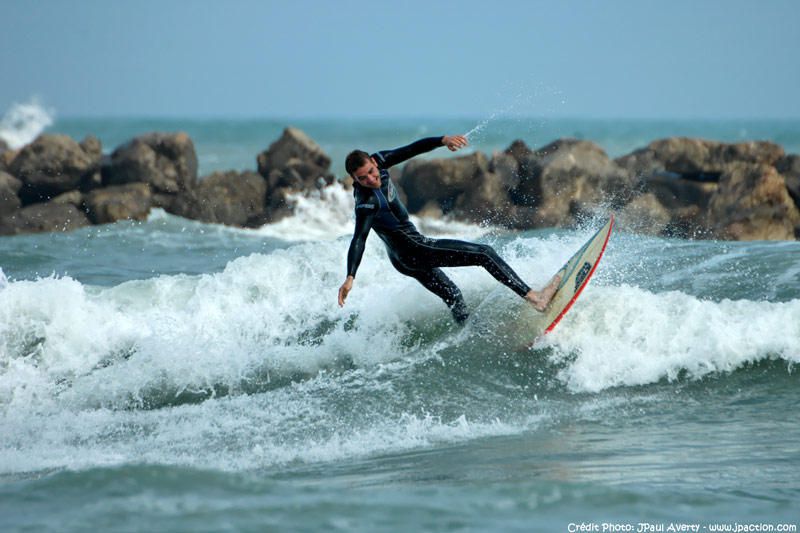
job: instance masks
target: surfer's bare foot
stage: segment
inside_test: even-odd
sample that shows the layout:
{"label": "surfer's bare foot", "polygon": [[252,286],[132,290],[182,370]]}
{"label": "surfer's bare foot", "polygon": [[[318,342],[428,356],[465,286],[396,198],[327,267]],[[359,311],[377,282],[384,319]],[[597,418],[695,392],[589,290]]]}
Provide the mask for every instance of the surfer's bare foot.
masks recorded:
{"label": "surfer's bare foot", "polygon": [[533,306],[537,311],[542,312],[546,309],[553,297],[562,279],[562,274],[559,273],[551,279],[547,286],[540,291],[530,290],[525,297]]}

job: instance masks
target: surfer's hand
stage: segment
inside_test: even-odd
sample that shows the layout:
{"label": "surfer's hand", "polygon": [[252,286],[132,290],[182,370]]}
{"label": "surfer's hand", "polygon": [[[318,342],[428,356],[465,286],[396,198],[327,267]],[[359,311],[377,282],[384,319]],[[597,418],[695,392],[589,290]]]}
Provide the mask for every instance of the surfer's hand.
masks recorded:
{"label": "surfer's hand", "polygon": [[352,276],[348,276],[345,281],[340,288],[338,294],[338,303],[341,308],[343,306],[348,295],[352,288],[354,278]]}
{"label": "surfer's hand", "polygon": [[466,137],[462,135],[455,135],[453,136],[444,136],[442,140],[442,144],[447,147],[451,151],[456,151],[468,145],[468,141]]}

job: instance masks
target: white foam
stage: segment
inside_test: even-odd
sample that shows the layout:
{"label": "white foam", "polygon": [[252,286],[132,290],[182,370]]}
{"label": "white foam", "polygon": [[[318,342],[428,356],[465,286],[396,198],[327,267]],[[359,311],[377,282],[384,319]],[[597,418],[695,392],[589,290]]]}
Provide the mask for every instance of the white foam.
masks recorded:
{"label": "white foam", "polygon": [[590,285],[584,297],[576,303],[575,308],[546,340],[556,349],[552,361],[567,364],[558,376],[574,391],[595,392],[612,387],[651,384],[663,379],[674,380],[684,374],[693,380],[717,372],[730,372],[746,364],[772,358],[782,359],[790,363],[800,362],[800,300],[778,303],[742,300],[717,302],[700,299],[677,291],[655,294],[636,287],[602,287]]}
{"label": "white foam", "polygon": [[[265,225],[255,230],[248,230],[260,235],[294,241],[332,240],[346,235],[352,236],[354,228],[354,200],[352,190],[347,190],[339,182],[308,194],[301,193],[290,195],[289,199],[293,207],[293,214],[277,222]],[[429,219],[412,216],[410,220],[424,233],[439,236],[459,236],[463,238],[475,238],[488,232],[491,228],[445,219]]]}
{"label": "white foam", "polygon": [[353,221],[354,199],[351,191],[347,191],[341,184],[337,183],[307,195],[298,193],[290,196],[289,200],[293,205],[293,215],[274,223],[265,225],[254,231],[261,235],[296,241],[327,240],[335,239],[353,231]]}
{"label": "white foam", "polygon": [[[112,288],[87,287],[68,277],[12,282],[0,293],[0,454],[0,473],[144,462],[190,465],[238,470],[302,461],[328,461],[525,431],[538,424],[538,417],[495,419],[468,405],[463,412],[411,409],[406,390],[395,390],[395,384],[442,349],[460,347],[470,336],[443,337],[421,350],[413,335],[417,327],[447,316],[444,305],[412,279],[397,274],[389,265],[379,239],[370,239],[354,289],[342,310],[336,304],[336,292],[342,280],[348,239],[344,238],[300,244],[266,255],[256,254],[231,261],[223,272],[200,276],[168,276],[125,283]],[[631,286],[608,287],[598,275],[572,311],[546,341],[554,348],[550,363],[564,366],[557,377],[573,391],[590,392],[617,386],[647,384],[684,375],[694,379],[769,358],[800,362],[800,302],[706,301],[681,292],[653,293]],[[531,284],[543,283],[591,231],[536,238],[517,238],[498,251]],[[517,298],[480,269],[448,269],[473,309],[479,300],[500,308]],[[227,396],[169,408],[169,401],[184,393],[212,394],[223,390]],[[266,383],[283,378],[272,390]]]}
{"label": "white foam", "polygon": [[200,276],[164,276],[149,280],[128,282],[109,289],[88,288],[69,278],[52,278],[12,283],[0,293],[0,406],[47,406],[56,401],[84,405],[122,406],[146,398],[153,390],[186,391],[210,390],[220,385],[236,389],[253,376],[270,372],[280,376],[299,371],[311,373],[344,357],[362,365],[393,359],[404,353],[401,344],[407,333],[405,322],[424,312],[441,312],[442,304],[432,296],[418,306],[419,295],[425,292],[417,283],[390,270],[378,240],[368,243],[365,260],[353,293],[344,310],[336,305],[337,290],[343,279],[345,241],[298,245],[266,255],[255,254],[232,261],[222,273]]}
{"label": "white foam", "polygon": [[32,141],[48,127],[53,124],[55,114],[53,110],[44,107],[36,98],[32,98],[28,103],[14,103],[0,121],[0,139],[4,140],[12,149],[18,149]]}
{"label": "white foam", "polygon": [[537,426],[543,417],[532,415],[514,422],[474,419],[472,414],[454,415],[447,419],[428,413],[379,413],[366,417],[337,412],[337,397],[353,401],[346,386],[337,384],[324,377],[259,395],[230,397],[201,403],[149,411],[141,410],[126,411],[102,409],[57,412],[0,419],[6,437],[0,444],[0,473],[11,474],[64,468],[77,469],[133,463],[167,464],[240,471],[303,462],[323,462],[395,452],[496,435],[515,434]]}

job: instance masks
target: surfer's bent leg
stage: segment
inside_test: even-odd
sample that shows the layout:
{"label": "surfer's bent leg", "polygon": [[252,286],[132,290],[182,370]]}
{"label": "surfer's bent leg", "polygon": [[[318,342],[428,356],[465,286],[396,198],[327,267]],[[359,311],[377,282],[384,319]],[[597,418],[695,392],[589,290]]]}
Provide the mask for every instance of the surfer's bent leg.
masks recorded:
{"label": "surfer's bent leg", "polygon": [[482,266],[495,278],[523,298],[532,290],[503,259],[489,245],[449,239],[426,239],[421,246],[424,248],[422,262],[433,267]]}
{"label": "surfer's bent leg", "polygon": [[469,315],[463,296],[459,288],[446,276],[442,270],[437,268],[418,270],[408,268],[405,265],[395,258],[390,257],[392,264],[400,273],[414,278],[418,281],[427,289],[441,298],[450,309],[453,316],[457,323],[461,323],[465,321]]}

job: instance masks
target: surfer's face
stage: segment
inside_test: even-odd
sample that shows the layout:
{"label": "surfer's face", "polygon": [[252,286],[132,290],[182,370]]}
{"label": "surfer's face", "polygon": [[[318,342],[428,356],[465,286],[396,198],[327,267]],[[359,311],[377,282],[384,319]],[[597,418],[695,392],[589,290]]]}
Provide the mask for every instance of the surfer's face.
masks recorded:
{"label": "surfer's face", "polygon": [[370,188],[379,188],[381,184],[379,170],[373,158],[369,158],[365,163],[353,172],[354,179],[362,186]]}

